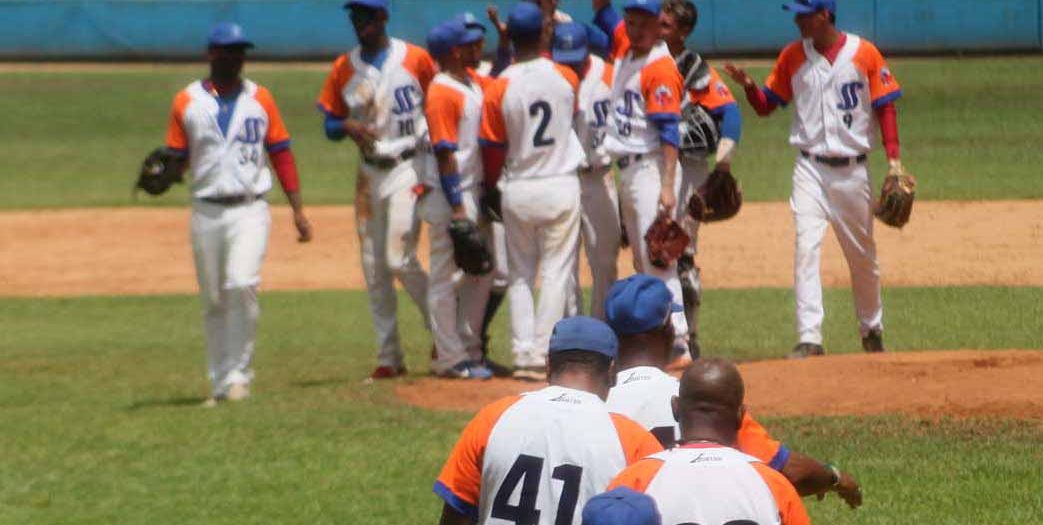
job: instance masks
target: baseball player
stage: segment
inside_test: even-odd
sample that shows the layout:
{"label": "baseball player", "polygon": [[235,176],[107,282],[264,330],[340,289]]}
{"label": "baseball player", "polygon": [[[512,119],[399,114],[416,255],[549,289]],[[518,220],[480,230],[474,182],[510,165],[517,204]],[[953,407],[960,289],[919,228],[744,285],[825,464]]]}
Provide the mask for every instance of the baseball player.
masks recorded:
{"label": "baseball player", "polygon": [[743,403],[744,385],[736,367],[722,360],[712,359],[693,362],[682,376],[679,394],[673,401],[674,410],[680,421],[683,439],[677,447],[654,455],[626,468],[608,487],[627,487],[651,496],[655,501],[665,523],[699,523],[703,524],[746,523],[793,525],[811,524],[797,490],[779,472],[734,448],[744,412]]}
{"label": "baseball player", "polygon": [[[582,24],[565,23],[556,25],[551,55],[555,61],[572,69],[580,79],[578,109],[574,118],[574,128],[587,155],[580,169],[581,205],[581,238],[585,249],[593,280],[590,312],[592,317],[603,319],[605,295],[616,278],[621,236],[615,180],[611,168],[611,160],[601,149],[608,123],[611,100],[611,87],[612,67],[599,57],[590,54],[587,41],[587,30]],[[577,304],[581,304],[582,293],[577,280]]]}
{"label": "baseball player", "polygon": [[191,235],[196,271],[204,308],[204,322],[212,395],[206,404],[211,407],[224,400],[236,401],[248,398],[257,322],[260,312],[257,295],[262,261],[266,250],[271,219],[265,196],[272,187],[269,159],[291,206],[300,243],[310,241],[313,230],[303,212],[296,165],[290,146],[290,137],[269,90],[241,76],[246,50],[253,46],[238,25],[226,22],[215,25],[208,37],[209,78],[191,83],[174,97],[166,138],[166,147],[183,161],[192,174],[191,183],[192,202]]}
{"label": "baseball player", "polygon": [[371,379],[391,378],[406,374],[397,326],[397,301],[393,280],[396,276],[427,319],[427,278],[415,254],[420,222],[416,214],[417,193],[414,189],[420,181],[420,173],[433,169],[433,162],[427,152],[427,126],[423,111],[425,93],[436,72],[436,66],[426,50],[387,35],[388,8],[386,0],[351,0],[344,4],[360,43],[358,47],[336,59],[319,96],[318,106],[325,116],[324,126],[327,137],[335,142],[349,136],[360,149],[359,181],[365,191],[356,209],[362,264],[369,294],[369,304],[379,349],[377,366]]}
{"label": "baseball player", "polygon": [[[688,328],[689,356],[698,357],[700,353],[698,338],[698,312],[701,305],[701,284],[699,268],[695,264],[699,223],[688,216],[685,205],[691,197],[706,181],[710,173],[708,155],[714,153],[715,169],[730,172],[732,159],[741,135],[741,114],[733,95],[716,70],[699,55],[685,47],[685,43],[698,22],[698,11],[692,2],[685,0],[663,0],[660,13],[660,35],[675,61],[684,80],[685,97],[682,104],[681,157],[681,182],[679,196],[680,205],[675,208],[675,220],[684,226],[692,241],[684,256],[677,263]],[[611,37],[613,46],[617,51],[630,45],[625,25],[608,0],[595,0],[595,24]],[[687,122],[697,116],[702,119],[708,116],[719,130],[719,140],[716,145],[708,144],[704,138],[687,134],[687,128],[695,127],[698,122]]]}
{"label": "baseball player", "polygon": [[[624,4],[624,24],[616,33],[626,32],[627,38],[613,39],[612,122],[605,137],[604,150],[615,159],[620,171],[619,199],[624,229],[628,232],[637,271],[657,276],[666,283],[678,303],[682,303],[682,291],[675,261],[664,267],[654,267],[649,257],[644,235],[658,216],[674,214],[681,181],[677,174],[679,167],[678,157],[680,112],[683,90],[683,81],[666,45],[659,38],[660,0],[627,0]],[[677,336],[675,344],[679,353],[686,352],[688,328],[684,313],[674,313],[673,325]],[[594,0],[595,9],[603,2]]]}
{"label": "baseball player", "polygon": [[731,64],[725,65],[729,75],[744,86],[747,98],[759,115],[766,116],[778,107],[794,103],[795,108],[789,141],[798,150],[790,203],[796,224],[795,289],[799,342],[790,356],[797,358],[824,354],[821,328],[824,315],[820,269],[820,246],[827,226],[831,224],[850,268],[856,315],[865,352],[882,352],[882,308],[879,271],[873,234],[873,210],[867,156],[873,147],[873,132],[879,127],[892,172],[902,172],[895,104],[902,92],[880,52],[871,42],[853,34],[841,32],[835,27],[835,0],[801,0],[783,5],[794,14],[802,39],[787,46],[781,53],[762,90],[745,71]]}
{"label": "baseball player", "polygon": [[572,524],[588,499],[604,490],[610,480],[625,466],[662,449],[654,437],[638,425],[624,416],[609,413],[603,400],[609,389],[612,361],[616,354],[616,341],[611,329],[602,322],[588,317],[577,316],[557,322],[550,342],[548,387],[527,394],[505,398],[483,408],[465,428],[436,481],[433,491],[444,500],[441,525],[527,523],[534,525]]}
{"label": "baseball player", "polygon": [[443,377],[485,379],[492,377],[491,371],[482,365],[481,343],[477,333],[467,321],[463,312],[476,310],[470,304],[479,303],[483,310],[491,284],[491,276],[461,275],[454,261],[453,244],[449,234],[450,222],[454,220],[477,222],[479,213],[476,186],[481,178],[481,161],[477,142],[483,96],[481,87],[471,79],[462,57],[473,42],[464,23],[459,20],[452,20],[435,26],[428,35],[428,50],[438,63],[440,70],[429,86],[425,109],[432,145],[437,158],[438,170],[425,181],[431,190],[421,200],[419,214],[429,224],[430,256],[428,303],[437,356],[432,365],[434,373]]}
{"label": "baseball player", "polygon": [[[577,169],[583,160],[583,149],[572,128],[579,79],[572,71],[540,55],[540,39],[544,21],[540,8],[531,3],[521,2],[513,7],[508,18],[508,29],[516,54],[516,62],[505,70],[485,91],[481,131],[486,188],[494,190],[502,173],[502,214],[506,234],[510,289],[512,340],[516,379],[542,380],[545,375],[547,345],[554,322],[572,314],[580,225],[580,191]],[[538,270],[543,284],[538,306],[534,308],[533,292]]]}
{"label": "baseball player", "polygon": [[[637,274],[615,284],[606,303],[607,321],[619,339],[616,381],[607,398],[608,409],[631,418],[653,433],[665,448],[672,448],[682,436],[671,406],[671,399],[678,395],[678,380],[663,371],[671,360],[673,333],[668,319],[671,308],[680,309],[680,305],[674,305],[669,292],[660,279],[642,274]],[[780,472],[804,495],[820,495],[833,490],[854,508],[861,504],[861,495],[858,483],[852,476],[831,465],[825,465],[810,457],[790,449],[775,439],[745,410],[737,436],[736,448]]]}

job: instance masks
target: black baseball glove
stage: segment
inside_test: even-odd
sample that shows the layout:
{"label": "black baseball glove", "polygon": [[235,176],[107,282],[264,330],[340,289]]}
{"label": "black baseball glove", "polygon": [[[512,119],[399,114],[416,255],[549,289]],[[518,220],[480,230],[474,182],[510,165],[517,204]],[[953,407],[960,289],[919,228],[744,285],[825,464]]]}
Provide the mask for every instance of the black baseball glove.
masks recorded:
{"label": "black baseball glove", "polygon": [[492,271],[494,265],[491,253],[476,223],[466,219],[459,219],[451,221],[448,229],[453,245],[455,264],[468,275],[485,275]]}
{"label": "black baseball glove", "polygon": [[160,147],[153,150],[147,157],[142,164],[136,184],[135,189],[141,189],[150,195],[157,196],[163,194],[175,183],[183,182],[182,174],[184,163],[183,158],[164,147]]}

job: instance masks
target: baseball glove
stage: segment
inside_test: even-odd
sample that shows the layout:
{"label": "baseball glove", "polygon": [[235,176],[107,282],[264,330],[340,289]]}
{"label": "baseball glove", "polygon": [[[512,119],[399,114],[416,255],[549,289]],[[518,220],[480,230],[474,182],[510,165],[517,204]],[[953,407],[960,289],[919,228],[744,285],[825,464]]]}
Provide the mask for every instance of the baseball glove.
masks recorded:
{"label": "baseball glove", "polygon": [[150,195],[157,196],[163,194],[175,183],[182,183],[182,159],[163,146],[153,150],[147,157],[142,164],[136,184],[135,189],[140,188]]}
{"label": "baseball glove", "polygon": [[455,264],[468,275],[484,275],[492,271],[494,265],[492,256],[477,226],[473,221],[464,219],[452,220],[448,229],[453,245]]}
{"label": "baseball glove", "polygon": [[702,222],[713,222],[726,220],[732,218],[740,211],[742,204],[742,189],[738,182],[729,171],[715,169],[709,176],[707,180],[692,196],[687,205],[688,213],[694,220]]}
{"label": "baseball glove", "polygon": [[894,161],[891,166],[882,186],[880,198],[876,205],[875,214],[881,221],[892,227],[901,228],[909,221],[915,198],[915,193],[917,182],[914,176],[906,174],[900,162]]}
{"label": "baseball glove", "polygon": [[660,268],[666,268],[673,262],[679,259],[690,242],[690,238],[678,223],[665,214],[660,214],[647,231],[644,237],[649,257],[653,265]]}

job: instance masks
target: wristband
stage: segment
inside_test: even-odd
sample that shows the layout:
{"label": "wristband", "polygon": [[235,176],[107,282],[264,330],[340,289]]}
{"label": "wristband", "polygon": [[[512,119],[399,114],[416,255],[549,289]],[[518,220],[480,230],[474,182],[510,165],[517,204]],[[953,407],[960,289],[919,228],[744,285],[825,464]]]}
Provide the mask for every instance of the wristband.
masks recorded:
{"label": "wristband", "polygon": [[452,174],[442,175],[440,178],[440,185],[447,200],[451,206],[457,206],[462,204],[462,194],[460,186],[461,179],[459,174],[454,173]]}
{"label": "wristband", "polygon": [[838,468],[832,464],[828,463],[823,466],[830,471],[832,481],[831,486],[835,488],[840,484],[841,478],[841,474]]}

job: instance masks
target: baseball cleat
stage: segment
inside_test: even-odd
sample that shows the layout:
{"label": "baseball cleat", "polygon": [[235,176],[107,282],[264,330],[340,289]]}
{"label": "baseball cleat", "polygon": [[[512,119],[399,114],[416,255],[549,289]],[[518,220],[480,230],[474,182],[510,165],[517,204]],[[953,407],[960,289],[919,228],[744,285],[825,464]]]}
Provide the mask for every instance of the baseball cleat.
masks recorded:
{"label": "baseball cleat", "polygon": [[515,379],[529,381],[546,381],[547,368],[543,366],[518,366],[513,370],[512,377]]}
{"label": "baseball cleat", "polygon": [[210,397],[201,403],[200,406],[203,408],[215,408],[219,405],[220,399],[216,397]]}
{"label": "baseball cleat", "polygon": [[407,375],[406,367],[401,365],[396,367],[382,365],[375,368],[368,380],[379,380],[395,378],[397,377]]}
{"label": "baseball cleat", "polygon": [[873,329],[864,337],[862,339],[862,346],[864,351],[868,353],[881,353],[886,351],[882,339],[882,331],[879,329]]}
{"label": "baseball cleat", "polygon": [[498,363],[486,357],[480,362],[483,366],[491,371],[494,377],[505,378],[512,377],[514,369],[512,367]]}
{"label": "baseball cleat", "polygon": [[230,401],[241,401],[250,397],[249,385],[245,384],[237,383],[230,386],[226,398]]}
{"label": "baseball cleat", "polygon": [[464,361],[441,373],[437,374],[440,377],[454,379],[466,379],[487,380],[493,378],[493,372],[483,365],[468,361]]}
{"label": "baseball cleat", "polygon": [[790,359],[801,359],[814,356],[822,356],[826,353],[824,348],[821,344],[807,343],[798,343],[787,357]]}

